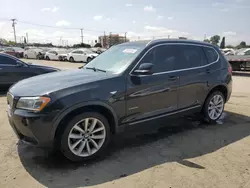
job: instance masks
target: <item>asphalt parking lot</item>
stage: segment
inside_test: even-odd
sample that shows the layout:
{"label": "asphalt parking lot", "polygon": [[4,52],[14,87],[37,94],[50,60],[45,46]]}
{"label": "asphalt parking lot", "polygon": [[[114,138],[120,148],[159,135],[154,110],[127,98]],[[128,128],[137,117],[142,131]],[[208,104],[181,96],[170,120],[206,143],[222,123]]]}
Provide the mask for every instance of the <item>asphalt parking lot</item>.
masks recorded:
{"label": "asphalt parking lot", "polygon": [[[135,132],[121,135],[115,138],[111,145],[110,150],[104,158],[89,162],[90,163],[75,164],[68,161],[59,154],[52,154],[37,148],[30,147],[19,143],[11,128],[8,123],[6,111],[7,107],[5,94],[0,96],[0,128],[1,132],[0,141],[0,187],[23,187],[27,188],[50,187],[67,187],[71,188],[82,187],[103,187],[108,188],[116,187],[126,188],[135,187],[142,188],[146,187],[183,188],[198,188],[202,187],[207,188],[250,188],[250,77],[245,77],[233,76],[233,92],[230,101],[226,104],[225,111],[220,121],[214,125],[204,125],[197,120],[192,118],[178,120],[174,124],[180,125],[175,128],[163,128],[159,130],[145,130],[141,135]],[[29,60],[27,61],[45,65],[55,66],[59,68],[66,69],[76,68],[83,65],[81,63],[77,63]]]}

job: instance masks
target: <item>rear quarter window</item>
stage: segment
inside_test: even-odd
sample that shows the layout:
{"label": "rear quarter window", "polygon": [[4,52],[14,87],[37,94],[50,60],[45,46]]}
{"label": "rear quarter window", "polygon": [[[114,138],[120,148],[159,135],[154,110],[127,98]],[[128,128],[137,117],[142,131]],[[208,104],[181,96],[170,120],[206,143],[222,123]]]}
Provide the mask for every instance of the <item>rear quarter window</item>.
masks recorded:
{"label": "rear quarter window", "polygon": [[217,52],[216,53],[215,49],[208,47],[203,47],[205,53],[208,61],[208,64],[212,63],[217,61],[219,56]]}

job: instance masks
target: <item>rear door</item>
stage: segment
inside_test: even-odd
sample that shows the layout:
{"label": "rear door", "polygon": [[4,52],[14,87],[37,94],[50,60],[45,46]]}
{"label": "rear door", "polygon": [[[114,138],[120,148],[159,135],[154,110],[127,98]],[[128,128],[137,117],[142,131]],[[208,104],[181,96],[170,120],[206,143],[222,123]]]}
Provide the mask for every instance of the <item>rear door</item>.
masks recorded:
{"label": "rear door", "polygon": [[203,97],[207,92],[208,87],[207,84],[207,76],[206,72],[207,70],[202,66],[207,64],[207,60],[204,52],[201,46],[192,45],[188,44],[177,44],[175,49],[179,52],[178,56],[179,58],[178,71],[179,69],[180,83],[179,98],[178,105],[179,109],[191,108],[197,106],[202,105],[203,101],[202,99]]}

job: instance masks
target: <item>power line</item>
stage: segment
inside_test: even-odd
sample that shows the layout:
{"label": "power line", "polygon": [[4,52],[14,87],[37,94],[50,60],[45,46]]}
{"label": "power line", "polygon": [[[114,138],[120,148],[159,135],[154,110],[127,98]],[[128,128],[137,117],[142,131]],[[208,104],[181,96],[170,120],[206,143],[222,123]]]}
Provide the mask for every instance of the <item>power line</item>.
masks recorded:
{"label": "power line", "polygon": [[[25,21],[22,21],[18,20],[18,22],[25,24],[37,26],[51,28],[63,29],[68,30],[75,30],[84,29],[84,31],[95,32],[102,33],[105,31],[101,30],[95,30],[83,28],[78,27],[80,28],[68,27],[64,27],[54,26],[41,24],[33,23]],[[125,33],[123,32],[114,32],[117,33]]]}

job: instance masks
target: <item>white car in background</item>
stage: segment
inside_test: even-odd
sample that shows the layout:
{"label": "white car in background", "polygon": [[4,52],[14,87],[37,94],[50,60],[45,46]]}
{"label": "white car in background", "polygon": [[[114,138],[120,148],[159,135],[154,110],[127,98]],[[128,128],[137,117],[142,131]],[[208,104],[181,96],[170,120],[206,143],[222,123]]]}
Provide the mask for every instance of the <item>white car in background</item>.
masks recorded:
{"label": "white car in background", "polygon": [[67,55],[68,51],[66,50],[49,50],[49,51],[45,53],[45,59],[48,60],[58,60],[63,61],[67,59]]}
{"label": "white car in background", "polygon": [[236,54],[237,55],[250,55],[250,48],[243,48],[239,50],[238,50]]}
{"label": "white car in background", "polygon": [[74,50],[67,54],[67,60],[71,62],[84,62],[88,63],[89,62],[93,59],[99,55],[99,54],[93,52],[92,50],[88,49],[78,49]]}
{"label": "white car in background", "polygon": [[24,58],[29,59],[43,59],[44,55],[46,50],[39,48],[32,48],[32,47],[24,51]]}

